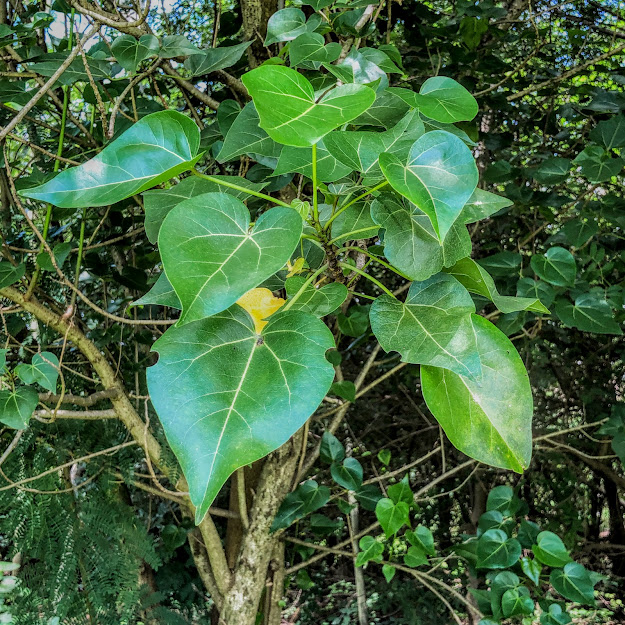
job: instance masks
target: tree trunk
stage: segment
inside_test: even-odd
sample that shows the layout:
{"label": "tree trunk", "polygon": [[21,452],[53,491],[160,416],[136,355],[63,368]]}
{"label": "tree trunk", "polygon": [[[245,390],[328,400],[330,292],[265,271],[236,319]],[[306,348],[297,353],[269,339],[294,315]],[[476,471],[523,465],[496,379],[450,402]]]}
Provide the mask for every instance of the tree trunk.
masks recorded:
{"label": "tree trunk", "polygon": [[247,52],[249,64],[252,69],[256,67],[269,57],[268,52],[263,43],[267,33],[267,23],[269,19],[278,9],[278,0],[241,0],[241,13],[243,25],[243,31],[245,40],[252,41],[252,45],[248,48]]}
{"label": "tree trunk", "polygon": [[241,547],[233,574],[231,587],[225,595],[220,613],[220,625],[255,625],[262,594],[266,587],[269,566],[279,535],[270,533],[270,529],[281,502],[291,489],[301,448],[302,433],[298,432],[290,441],[268,457],[262,470],[249,516],[249,526],[242,538]]}

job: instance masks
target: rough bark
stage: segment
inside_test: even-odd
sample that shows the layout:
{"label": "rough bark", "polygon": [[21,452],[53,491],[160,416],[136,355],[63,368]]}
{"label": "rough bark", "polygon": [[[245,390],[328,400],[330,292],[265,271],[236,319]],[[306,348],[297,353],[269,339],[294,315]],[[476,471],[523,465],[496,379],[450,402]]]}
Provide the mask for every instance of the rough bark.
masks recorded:
{"label": "rough bark", "polygon": [[241,12],[243,27],[244,39],[253,42],[247,51],[249,64],[251,68],[255,68],[269,57],[267,50],[263,44],[267,31],[267,23],[272,14],[278,10],[278,0],[240,0]]}
{"label": "rough bark", "polygon": [[220,616],[220,625],[254,625],[263,592],[265,588],[269,566],[276,543],[279,538],[277,534],[271,534],[270,529],[276,513],[283,499],[289,491],[296,471],[301,443],[302,432],[299,432],[287,443],[269,456],[264,465],[259,480],[254,501],[249,514],[249,527],[243,538],[230,589],[224,597],[224,601]]}

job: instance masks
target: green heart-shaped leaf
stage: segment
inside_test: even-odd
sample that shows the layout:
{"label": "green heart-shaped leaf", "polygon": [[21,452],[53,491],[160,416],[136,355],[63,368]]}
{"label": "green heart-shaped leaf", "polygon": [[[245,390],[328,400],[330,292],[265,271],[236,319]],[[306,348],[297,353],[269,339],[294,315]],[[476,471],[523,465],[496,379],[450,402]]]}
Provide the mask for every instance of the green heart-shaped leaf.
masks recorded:
{"label": "green heart-shaped leaf", "polygon": [[476,188],[479,176],[473,156],[469,149],[460,139],[445,131],[436,130],[425,134],[415,142],[409,152],[407,162],[403,162],[391,154],[380,154],[380,165],[385,176],[393,188],[412,202],[429,217],[440,241],[442,242]]}
{"label": "green heart-shaped leaf", "polygon": [[350,206],[341,212],[331,224],[331,228],[332,238],[331,243],[338,245],[342,245],[346,241],[354,239],[367,239],[375,236],[379,230],[379,227],[372,218],[369,202],[359,202]]}
{"label": "green heart-shaped leaf", "polygon": [[427,79],[418,93],[413,94],[417,108],[426,116],[436,121],[447,123],[453,123],[472,120],[478,114],[478,106],[474,97],[461,85],[454,80],[447,77],[438,76]]}
{"label": "green heart-shaped leaf", "polygon": [[555,312],[564,325],[588,332],[619,335],[623,333],[621,326],[614,318],[614,314],[605,297],[597,293],[590,292],[580,294],[573,303],[565,298],[560,298],[556,301]]}
{"label": "green heart-shaped leaf", "polygon": [[468,290],[478,294],[492,301],[501,312],[508,313],[529,310],[535,312],[549,314],[549,310],[537,299],[500,295],[492,278],[484,268],[470,258],[463,258],[453,266],[445,271],[453,276]]}
{"label": "green heart-shaped leaf", "polygon": [[578,603],[594,605],[594,585],[590,575],[583,565],[573,562],[571,562],[565,565],[563,569],[556,569],[551,572],[550,579],[551,584],[555,590],[565,598]]}
{"label": "green heart-shaped leaf", "polygon": [[458,260],[471,254],[471,240],[465,225],[458,220],[453,225],[441,246],[428,216],[414,206],[409,210],[396,198],[389,194],[383,194],[371,204],[371,217],[385,231],[384,240],[384,254],[394,266],[411,279],[421,281],[425,280],[445,267],[454,265]]}
{"label": "green heart-shaped leaf", "polygon": [[290,41],[307,31],[306,20],[306,15],[299,8],[284,8],[272,14],[267,23],[267,36],[264,45],[267,46],[279,42]]}
{"label": "green heart-shaped leaf", "polygon": [[288,298],[291,298],[303,288],[305,288],[289,310],[301,310],[312,314],[318,317],[323,317],[335,311],[345,300],[348,294],[348,291],[345,285],[335,282],[317,288],[311,284],[304,287],[306,280],[303,276],[294,276],[286,279],[285,286]]}
{"label": "green heart-shaped leaf", "polygon": [[[71,252],[72,245],[69,243],[60,243],[54,246],[52,250],[56,264],[60,269]],[[54,266],[52,263],[49,253],[44,251],[37,255],[36,264],[44,270],[53,272],[56,271]]]}
{"label": "green heart-shaped leaf", "polygon": [[233,196],[221,193],[208,193],[185,200],[172,209],[163,222],[158,241],[165,272],[182,304],[181,324],[213,315],[230,307],[244,294],[280,270],[290,258],[300,239],[303,221],[294,209],[278,206],[266,211],[256,222],[254,228],[250,230],[250,214],[244,204]]}
{"label": "green heart-shaped leaf", "polygon": [[25,270],[26,268],[24,262],[14,267],[9,261],[2,261],[0,264],[0,288],[12,285],[19,280],[25,275]]}
{"label": "green heart-shaped leaf", "polygon": [[430,365],[450,370],[474,380],[478,379],[482,370],[472,318],[476,308],[469,293],[456,279],[444,274],[438,274],[423,282],[413,282],[404,303],[388,295],[382,295],[375,300],[370,311],[371,329],[386,352],[395,351],[400,353],[404,361],[416,364]]}
{"label": "green heart-shaped leaf", "polygon": [[363,536],[359,542],[359,546],[360,550],[355,561],[355,566],[359,567],[370,561],[378,562],[382,561],[382,555],[384,551],[384,544],[371,536]]}
{"label": "green heart-shaped leaf", "polygon": [[422,392],[429,409],[444,429],[449,439],[460,451],[484,463],[521,472],[528,466],[531,458],[532,442],[531,424],[533,404],[527,371],[514,346],[505,335],[483,317],[474,315],[473,319],[482,368],[482,375],[478,384],[449,370],[428,366],[421,366]]}
{"label": "green heart-shaped leaf", "polygon": [[280,529],[284,529],[300,518],[320,508],[326,504],[330,496],[330,490],[325,486],[319,486],[315,480],[308,480],[301,484],[292,492],[285,497],[275,517],[270,530],[274,532]]}
{"label": "green heart-shaped leaf", "polygon": [[572,560],[567,549],[559,536],[549,531],[542,531],[537,535],[536,543],[532,548],[533,553],[540,562],[551,567],[562,567]]}
{"label": "green heart-shaped leaf", "polygon": [[299,310],[273,315],[261,335],[257,335],[251,317],[238,305],[218,315],[179,327],[170,328],[153,346],[159,355],[159,362],[147,370],[147,378],[150,395],[171,446],[180,462],[189,485],[191,499],[196,507],[196,522],[200,521],[229,475],[238,468],[256,461],[283,444],[301,427],[323,399],[334,378],[334,369],[325,357],[325,351],[334,346],[332,335],[323,322]]}
{"label": "green heart-shaped leaf", "polygon": [[144,60],[158,53],[160,45],[157,37],[153,35],[148,34],[141,36],[139,40],[130,35],[121,35],[114,40],[111,45],[111,51],[120,65],[128,72],[135,72],[139,64]]}
{"label": "green heart-shaped leaf", "polygon": [[257,154],[269,158],[278,158],[282,149],[259,125],[260,119],[253,102],[249,102],[238,115],[229,127],[222,147],[217,157],[219,162],[228,162],[244,154]]}
{"label": "green heart-shaped leaf", "polygon": [[312,32],[307,32],[300,35],[289,44],[289,57],[291,66],[303,65],[307,67],[315,67],[314,64],[327,63],[331,63],[339,57],[341,50],[341,45],[333,42],[326,45],[324,37],[318,33]]}
{"label": "green heart-shaped leaf", "polygon": [[509,538],[505,531],[498,529],[493,529],[485,531],[478,540],[477,549],[477,568],[502,569],[510,567],[518,561],[522,551],[521,546],[517,540],[513,538]]}
{"label": "green heart-shaped leaf", "polygon": [[26,384],[32,384],[37,383],[54,394],[56,391],[56,386],[59,374],[59,361],[56,355],[50,352],[45,351],[36,354],[32,357],[31,364],[20,364],[16,367],[15,371],[19,378]]}
{"label": "green heart-shaped leaf", "polygon": [[376,505],[375,512],[377,518],[384,531],[387,538],[395,534],[405,525],[410,527],[409,510],[409,506],[406,502],[402,501],[395,503],[390,499],[384,498],[378,501]]}
{"label": "green heart-shaped leaf", "polygon": [[260,117],[260,125],[275,141],[287,145],[306,147],[314,144],[334,129],[352,120],[369,108],[375,99],[375,92],[366,86],[353,84],[339,86],[326,93],[319,102],[316,102],[314,89],[310,82],[295,70],[280,66],[263,66],[246,73],[242,79],[252,98]]}
{"label": "green heart-shaped leaf", "polygon": [[201,54],[194,54],[186,59],[184,65],[194,76],[208,74],[219,69],[227,68],[237,63],[247,48],[251,45],[251,41],[231,46],[224,46],[203,50]]}
{"label": "green heart-shaped leaf", "polygon": [[182,114],[170,109],[145,116],[104,149],[94,158],[79,166],[67,169],[45,184],[21,192],[22,196],[46,202],[62,208],[96,207],[112,204],[156,185],[192,168],[198,157],[200,133],[195,123]]}
{"label": "green heart-shaped leaf", "polygon": [[197,176],[189,176],[169,189],[161,189],[144,192],[145,228],[148,240],[152,243],[156,243],[158,239],[158,234],[163,221],[169,212],[182,201],[202,194],[216,192],[226,193],[242,200],[248,199],[250,195],[243,190],[235,189],[225,185],[231,183],[251,191],[259,191],[265,187],[267,183],[255,183],[245,178],[237,176],[227,176],[215,175],[211,181]]}
{"label": "green heart-shaped leaf", "polygon": [[476,188],[474,192],[462,210],[462,218],[465,224],[469,224],[486,218],[504,208],[511,206],[513,202],[506,198],[484,190]]}
{"label": "green heart-shaped leaf", "polygon": [[572,286],[575,282],[577,270],[575,260],[572,254],[566,249],[559,247],[552,247],[544,255],[538,254],[531,257],[531,267],[539,277],[547,282],[556,286]]}
{"label": "green heart-shaped leaf", "polygon": [[39,401],[38,394],[33,388],[27,387],[17,387],[13,390],[0,390],[0,422],[14,429],[25,429]]}

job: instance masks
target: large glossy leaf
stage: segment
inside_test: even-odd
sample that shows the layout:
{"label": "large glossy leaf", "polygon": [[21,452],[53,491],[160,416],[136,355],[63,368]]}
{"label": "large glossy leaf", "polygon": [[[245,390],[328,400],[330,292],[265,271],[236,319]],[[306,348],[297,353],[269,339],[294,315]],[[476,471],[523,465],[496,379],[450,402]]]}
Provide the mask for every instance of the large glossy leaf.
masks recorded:
{"label": "large glossy leaf", "polygon": [[402,99],[398,93],[408,92],[413,93],[407,89],[389,88],[385,89],[377,89],[374,103],[363,113],[353,120],[353,123],[358,125],[375,126],[388,128],[394,125],[410,110],[411,106]]}
{"label": "large glossy leaf", "polygon": [[198,157],[200,134],[195,123],[182,114],[172,110],[168,110],[146,115],[93,158],[80,166],[67,169],[45,184],[20,192],[23,196],[50,203],[61,208],[75,208],[89,206],[102,206],[114,203],[152,187],[192,168]]}
{"label": "large glossy leaf", "polygon": [[604,121],[599,122],[596,127],[590,134],[590,139],[602,144],[608,150],[625,147],[625,117],[621,114],[612,117]]}
{"label": "large glossy leaf", "polygon": [[165,306],[181,310],[182,306],[181,302],[166,276],[165,272],[161,272],[156,282],[152,287],[150,291],[143,296],[132,303],[131,306],[148,305],[156,305]]}
{"label": "large glossy leaf", "polygon": [[425,134],[415,142],[410,150],[407,161],[401,161],[393,154],[381,154],[380,165],[385,176],[393,188],[412,202],[429,217],[440,241],[442,242],[475,190],[478,180],[478,171],[471,151],[460,139],[445,131],[433,131]]}
{"label": "large glossy leaf", "polygon": [[594,604],[594,585],[590,575],[583,565],[573,562],[571,562],[565,565],[563,569],[556,569],[551,572],[550,581],[554,589],[565,598],[578,603],[587,604]]}
{"label": "large glossy leaf", "polygon": [[551,567],[562,567],[572,560],[567,549],[558,535],[548,531],[543,531],[538,534],[536,543],[532,548],[533,553],[540,562]]}
{"label": "large glossy leaf", "polygon": [[531,424],[533,405],[528,376],[522,361],[509,339],[483,317],[473,316],[482,368],[482,376],[478,384],[448,370],[427,366],[421,366],[422,389],[425,401],[452,443],[464,453],[484,463],[521,472],[528,466],[531,458],[532,440]]}
{"label": "large glossy leaf", "polygon": [[26,386],[17,387],[13,390],[0,390],[0,422],[9,427],[16,429],[25,429],[39,401],[38,394],[33,388]]}
{"label": "large glossy leaf", "polygon": [[544,255],[538,254],[531,257],[531,267],[539,277],[547,282],[556,286],[571,286],[574,284],[576,275],[576,263],[572,254],[566,249],[559,247],[552,247]]}
{"label": "large glossy leaf", "polygon": [[371,204],[371,217],[385,231],[384,240],[385,255],[394,266],[411,279],[420,281],[425,280],[445,267],[453,266],[458,260],[471,254],[471,240],[466,227],[458,220],[451,228],[441,246],[428,216],[414,206],[408,208],[390,194],[384,194]]}
{"label": "large glossy leaf", "polygon": [[306,32],[306,16],[299,8],[284,8],[272,14],[267,23],[267,36],[265,42],[265,47],[274,43],[294,40],[300,35]]}
{"label": "large glossy leaf", "polygon": [[559,157],[551,157],[543,161],[536,170],[533,175],[534,179],[539,183],[551,185],[556,184],[564,180],[569,174],[572,164],[570,159]]}
{"label": "large glossy leaf", "polygon": [[360,53],[360,51],[352,47],[348,55],[338,64],[324,64],[325,68],[339,80],[343,83],[374,84],[373,86],[380,84],[383,86],[388,86],[388,79],[385,72],[377,65]]}
{"label": "large glossy leaf", "polygon": [[56,393],[56,387],[60,369],[59,361],[57,356],[50,352],[46,351],[34,354],[30,364],[22,363],[16,367],[15,372],[22,381],[28,385],[36,383],[53,393]]}
{"label": "large glossy leaf", "polygon": [[120,65],[128,72],[135,72],[140,63],[147,58],[158,53],[160,45],[158,39],[153,35],[148,34],[141,36],[138,40],[130,35],[121,35],[114,40],[111,45],[111,51]]}
{"label": "large glossy leaf", "polygon": [[587,177],[590,182],[596,183],[605,182],[620,172],[625,164],[625,160],[621,157],[613,158],[610,151],[606,151],[600,146],[590,144],[574,159],[573,163],[580,166],[582,174]]}
{"label": "large glossy leaf", "polygon": [[491,569],[503,569],[511,566],[518,561],[522,551],[521,546],[517,540],[513,538],[509,538],[505,531],[498,529],[486,530],[478,540],[477,549],[477,567]]}
{"label": "large glossy leaf", "polygon": [[160,230],[158,242],[166,275],[181,301],[183,310],[179,323],[185,323],[213,315],[231,306],[244,294],[261,283],[282,268],[290,258],[300,239],[302,228],[301,218],[292,208],[275,207],[263,213],[250,231],[250,214],[244,204],[233,196],[221,193],[208,193],[185,200],[169,212]]}
{"label": "large glossy leaf", "polygon": [[252,97],[260,118],[260,126],[276,141],[283,144],[301,147],[311,146],[337,127],[352,120],[369,108],[375,98],[375,91],[363,85],[350,84],[340,86],[329,91],[317,103],[313,87],[307,79],[296,71],[286,67],[269,65],[257,68],[244,75],[242,79]]}
{"label": "large glossy leaf", "polygon": [[148,369],[147,377],[150,396],[165,430],[170,445],[180,462],[189,485],[191,499],[196,507],[196,521],[200,521],[229,475],[238,468],[256,461],[283,444],[301,427],[323,399],[334,378],[334,368],[325,358],[325,351],[334,346],[332,335],[324,323],[301,310],[275,314],[259,336],[256,332],[253,319],[237,305],[211,318],[169,329],[153,346],[159,354],[159,363]]}
{"label": "large glossy leaf", "polygon": [[361,172],[370,181],[383,177],[379,164],[379,157],[384,151],[397,156],[401,161],[406,158],[415,140],[425,133],[423,123],[414,112],[410,112],[391,129],[384,132],[335,131],[325,137],[324,143],[328,151],[337,159],[354,170]]}
{"label": "large glossy leaf", "polygon": [[413,282],[404,303],[388,295],[383,295],[376,299],[370,310],[371,329],[385,351],[396,351],[400,353],[403,361],[448,369],[473,380],[478,379],[481,373],[481,365],[471,313],[475,313],[475,306],[468,291],[454,278],[445,274],[438,274],[423,282]]}
{"label": "large glossy leaf", "polygon": [[156,243],[158,239],[158,234],[163,221],[167,215],[176,205],[185,200],[205,193],[218,192],[226,193],[241,200],[249,199],[249,194],[244,191],[231,188],[220,182],[231,183],[252,191],[260,191],[266,183],[255,183],[245,178],[237,176],[230,176],[214,175],[214,181],[194,176],[189,176],[171,188],[162,190],[151,190],[144,193],[145,227],[147,236],[150,242]]}
{"label": "large glossy leaf", "polygon": [[574,303],[562,297],[556,301],[555,312],[560,319],[566,326],[576,328],[583,331],[601,334],[614,334],[619,335],[623,333],[621,326],[614,318],[612,309],[603,295],[593,292],[579,294]]}
{"label": "large glossy leaf", "polygon": [[490,274],[482,267],[470,258],[464,258],[445,271],[454,276],[465,288],[492,301],[501,312],[508,313],[529,310],[535,312],[548,314],[549,310],[537,299],[500,295]]}
{"label": "large glossy leaf", "polygon": [[452,123],[471,120],[477,115],[478,107],[474,97],[461,85],[451,78],[439,76],[427,79],[418,93],[414,93],[414,100],[417,107],[424,115],[434,120],[445,123]]}
{"label": "large glossy leaf", "polygon": [[186,59],[184,65],[194,76],[208,74],[219,69],[227,68],[237,63],[245,51],[251,44],[250,41],[231,46],[225,46],[203,50],[201,54],[194,54]]}
{"label": "large glossy leaf", "polygon": [[339,57],[341,50],[341,45],[337,43],[333,42],[326,45],[324,37],[317,33],[311,32],[307,32],[299,35],[296,39],[292,41],[289,47],[289,57],[291,66],[317,67],[321,63],[330,63],[334,61]]}
{"label": "large glossy leaf", "polygon": [[227,162],[245,154],[256,154],[270,158],[277,158],[280,154],[282,147],[275,142],[259,125],[260,119],[254,104],[250,102],[243,109],[229,127],[222,147],[217,157],[218,162]]}

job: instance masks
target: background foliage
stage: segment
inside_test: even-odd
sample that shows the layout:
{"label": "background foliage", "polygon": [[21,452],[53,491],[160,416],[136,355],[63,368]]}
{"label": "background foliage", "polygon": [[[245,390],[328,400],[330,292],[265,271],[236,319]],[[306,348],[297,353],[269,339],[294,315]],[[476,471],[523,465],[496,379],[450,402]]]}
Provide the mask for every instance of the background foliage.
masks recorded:
{"label": "background foliage", "polygon": [[[443,436],[422,401],[417,368],[375,349],[364,299],[337,317],[340,380],[311,425],[311,446],[321,445],[321,456],[278,513],[273,528],[285,531],[286,589],[283,618],[290,623],[363,623],[435,623],[474,619],[466,602],[473,601],[487,618],[528,618],[527,593],[541,602],[543,624],[569,622],[560,609],[588,623],[620,623],[625,617],[621,599],[625,574],[623,352],[622,343],[625,204],[623,193],[625,15],[619,2],[403,2],[315,4],[334,19],[326,48],[367,36],[362,46],[391,45],[391,84],[417,90],[429,75],[458,79],[479,100],[478,118],[458,125],[473,143],[483,187],[513,200],[493,218],[470,225],[473,255],[493,277],[500,294],[539,297],[552,313],[546,317],[527,311],[502,314],[485,298],[476,298],[479,310],[511,338],[528,369],[534,396],[534,456],[528,471],[517,477],[467,460]],[[145,368],[154,361],[149,349],[171,315],[157,307],[126,308],[150,289],[161,262],[150,231],[142,232],[150,194],[96,209],[53,208],[34,202],[20,208],[15,192],[41,184],[66,166],[85,161],[139,118],[165,108],[181,111],[202,129],[200,145],[211,173],[241,176],[250,186],[263,181],[274,161],[246,156],[253,138],[245,137],[239,146],[221,142],[247,99],[238,77],[261,60],[296,53],[285,45],[302,26],[300,14],[291,12],[292,24],[268,22],[268,48],[262,45],[265,33],[248,33],[242,17],[252,3],[178,2],[153,6],[142,25],[134,8],[120,3],[77,3],[73,18],[69,2],[0,2],[3,52],[0,97],[3,148],[0,287],[40,274],[35,297],[75,322],[116,367],[135,405],[159,443],[165,439],[146,396]],[[6,581],[7,610],[18,623],[123,623],[209,623],[213,609],[192,555],[195,530],[171,491],[180,472],[167,445],[158,477],[117,419],[90,363],[71,343],[6,299],[1,310],[8,368],[39,391],[37,412],[23,435],[4,429],[0,499],[3,558],[20,564],[17,587]],[[46,231],[58,265],[73,277],[81,232],[86,242],[75,280],[84,299],[56,277],[27,220]],[[285,172],[263,189],[288,203],[299,193],[308,200],[305,182]],[[66,60],[69,49],[78,51],[53,88],[13,126],[18,111]],[[26,370],[41,352],[64,362],[56,386],[45,374],[45,362]],[[504,544],[499,562],[481,560],[480,547],[487,539]],[[334,439],[322,434],[332,412],[347,411]],[[100,16],[100,35],[85,42],[84,55],[75,44]],[[371,264],[371,274],[398,289],[404,282]],[[234,162],[217,163],[212,156],[228,146]],[[215,504],[227,515],[230,494],[226,488]],[[557,554],[551,558],[531,547],[536,541]],[[263,2],[264,24],[278,7]],[[310,20],[311,7],[289,7]],[[532,561],[544,566],[538,585]],[[354,28],[368,10],[372,20]],[[220,532],[233,531],[221,517]],[[573,591],[565,582],[580,575]],[[362,282],[363,293],[378,293]]]}

